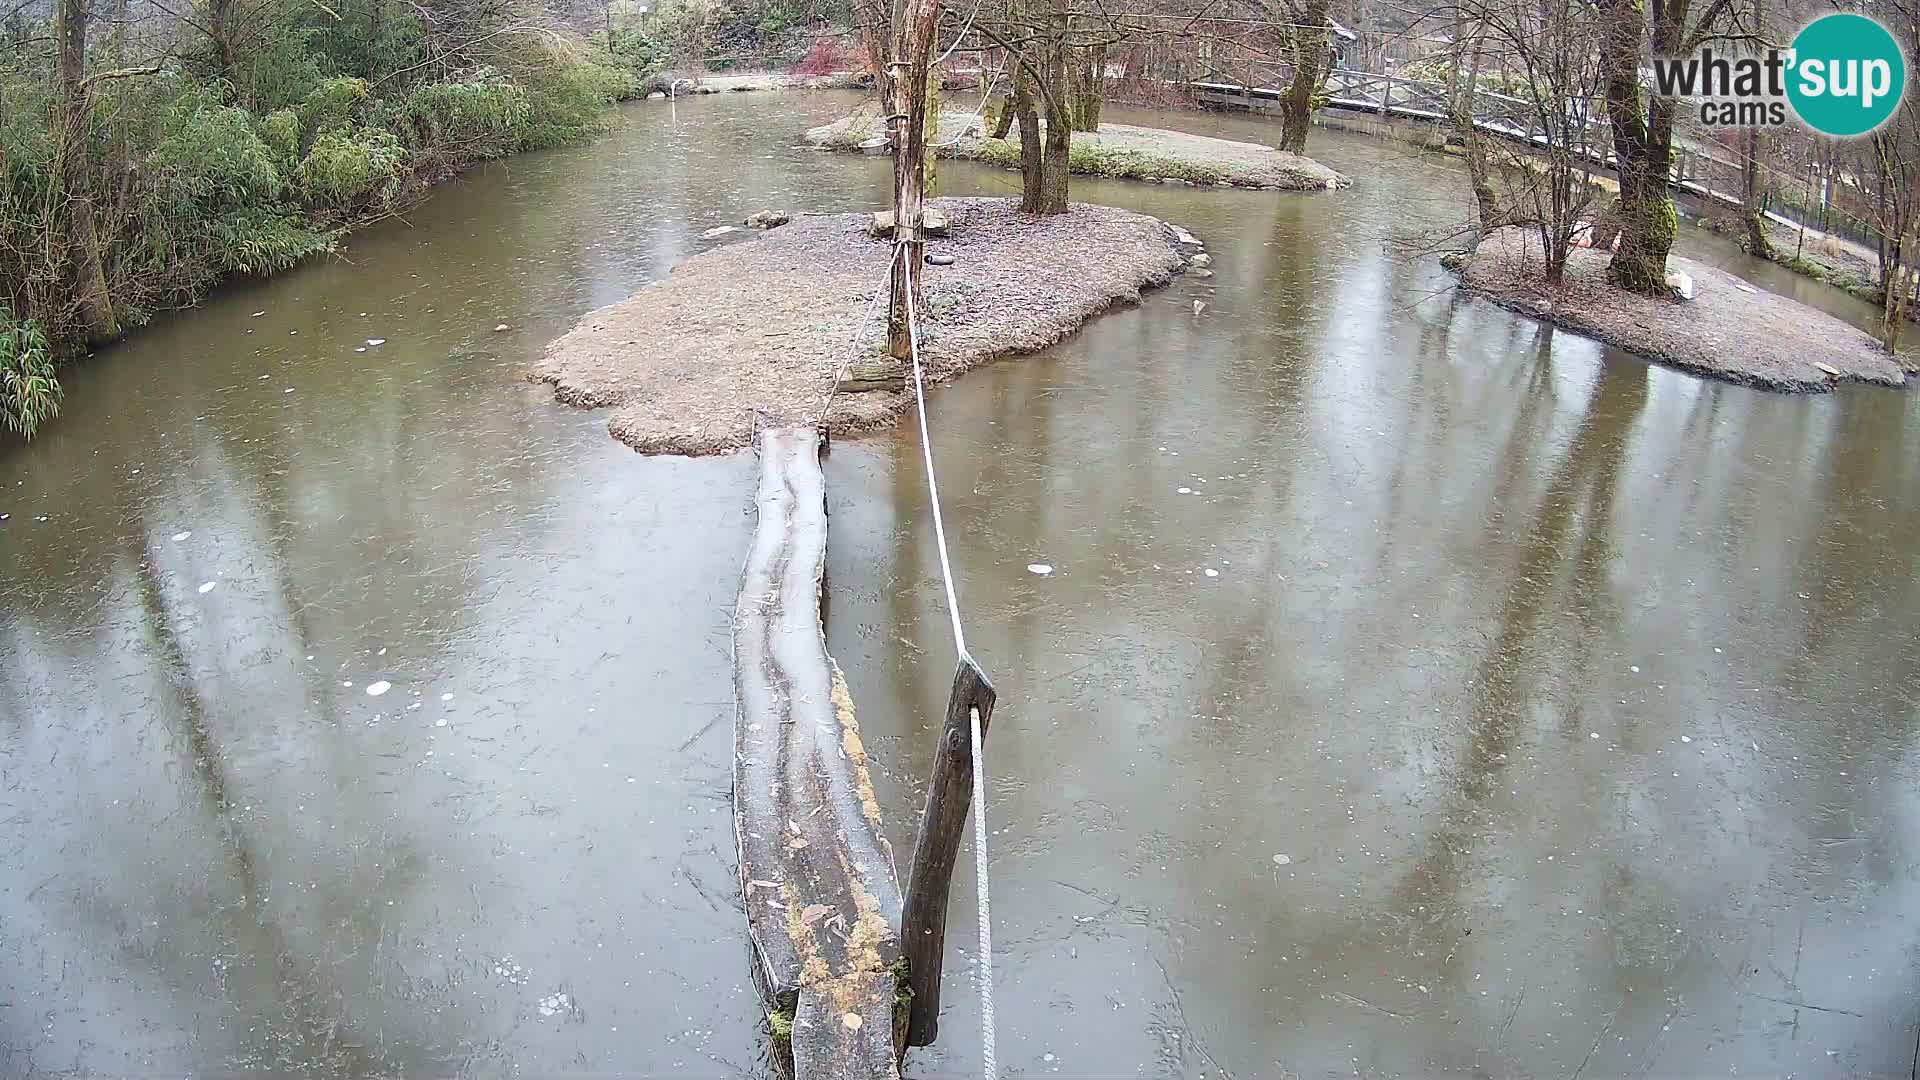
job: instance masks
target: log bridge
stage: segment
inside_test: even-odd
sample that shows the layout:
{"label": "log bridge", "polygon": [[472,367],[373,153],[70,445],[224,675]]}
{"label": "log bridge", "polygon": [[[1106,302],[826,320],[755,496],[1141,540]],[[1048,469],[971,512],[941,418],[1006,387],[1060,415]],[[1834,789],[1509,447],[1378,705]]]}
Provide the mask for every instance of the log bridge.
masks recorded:
{"label": "log bridge", "polygon": [[747,913],[754,976],[773,1032],[776,1060],[799,1080],[897,1080],[906,1037],[907,995],[900,970],[901,895],[850,696],[841,671],[826,650],[820,610],[827,528],[821,434],[812,428],[787,427],[759,432],[758,524],[746,562],[734,623],[737,707],[735,727],[734,810],[741,893]]}

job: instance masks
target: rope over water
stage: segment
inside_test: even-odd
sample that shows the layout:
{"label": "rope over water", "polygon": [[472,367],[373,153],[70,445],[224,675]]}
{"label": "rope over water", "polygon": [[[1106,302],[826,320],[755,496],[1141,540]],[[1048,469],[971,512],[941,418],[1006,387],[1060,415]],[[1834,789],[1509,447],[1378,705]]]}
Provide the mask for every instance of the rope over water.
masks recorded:
{"label": "rope over water", "polygon": [[[993,996],[991,931],[986,816],[986,788],[981,720],[978,708],[970,706],[974,835],[978,916],[978,991],[981,999],[983,1076],[991,1080],[997,1077],[995,1018]],[[970,662],[949,557],[927,421],[924,372],[920,354],[916,307],[912,289],[906,289],[907,326],[919,425],[942,576],[957,656],[962,662]],[[904,258],[908,249],[903,241],[896,244],[895,261]]]}

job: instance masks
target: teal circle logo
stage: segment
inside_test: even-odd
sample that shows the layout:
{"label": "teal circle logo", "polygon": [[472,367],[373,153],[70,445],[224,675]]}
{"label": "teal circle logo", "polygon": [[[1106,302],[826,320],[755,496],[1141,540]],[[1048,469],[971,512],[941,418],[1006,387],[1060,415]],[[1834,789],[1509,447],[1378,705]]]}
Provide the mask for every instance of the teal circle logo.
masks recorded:
{"label": "teal circle logo", "polygon": [[1794,39],[1787,95],[1794,110],[1805,123],[1817,132],[1838,138],[1869,134],[1888,120],[1904,99],[1907,62],[1894,36],[1877,20],[1854,13],[1833,13],[1811,21]]}

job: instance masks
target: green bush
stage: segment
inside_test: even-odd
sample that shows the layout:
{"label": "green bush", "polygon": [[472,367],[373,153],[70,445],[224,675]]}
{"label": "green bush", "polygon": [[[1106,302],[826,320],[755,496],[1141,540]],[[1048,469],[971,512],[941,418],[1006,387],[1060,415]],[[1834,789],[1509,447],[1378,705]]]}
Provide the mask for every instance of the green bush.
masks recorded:
{"label": "green bush", "polygon": [[273,152],[254,130],[250,115],[240,108],[211,106],[192,96],[172,109],[165,126],[166,135],[154,150],[151,159],[175,189],[196,204],[214,210],[254,205],[278,199],[285,189],[284,179],[277,169]]}
{"label": "green bush", "polygon": [[54,375],[55,365],[46,335],[34,321],[15,321],[11,311],[0,307],[0,420],[10,432],[30,439],[43,423],[57,415],[63,390]]}
{"label": "green bush", "polygon": [[561,145],[607,130],[610,124],[608,107],[622,96],[626,81],[619,71],[588,61],[575,52],[550,53],[523,81],[530,112],[521,127],[518,149],[535,149]]}
{"label": "green bush", "polygon": [[251,208],[228,214],[212,222],[208,228],[215,268],[221,273],[270,274],[289,268],[309,256],[330,250],[337,235],[334,231],[316,229],[307,224],[298,213],[284,209]]}
{"label": "green bush", "polygon": [[520,141],[522,129],[531,120],[532,106],[525,89],[502,81],[430,84],[412,93],[399,110],[406,142],[417,151],[429,154],[440,152],[470,160],[500,157],[513,151]]}
{"label": "green bush", "polygon": [[295,174],[295,185],[304,201],[314,207],[339,211],[390,205],[404,177],[410,174],[410,155],[393,133],[382,129],[360,128],[350,131],[336,129],[320,132]]}
{"label": "green bush", "polygon": [[283,172],[289,174],[296,168],[301,157],[302,129],[298,114],[293,109],[280,109],[268,114],[260,119],[258,126],[259,136]]}
{"label": "green bush", "polygon": [[340,77],[325,80],[316,87],[299,106],[299,115],[303,130],[313,135],[353,125],[359,118],[370,98],[368,85],[364,79]]}

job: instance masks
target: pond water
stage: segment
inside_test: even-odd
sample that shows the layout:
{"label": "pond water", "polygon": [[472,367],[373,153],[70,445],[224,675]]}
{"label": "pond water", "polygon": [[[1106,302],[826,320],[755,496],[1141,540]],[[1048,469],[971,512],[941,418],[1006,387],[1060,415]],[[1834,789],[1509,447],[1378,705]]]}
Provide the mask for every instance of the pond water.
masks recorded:
{"label": "pond water", "polygon": [[[1299,196],[1076,181],[1076,196],[1167,217],[1206,239],[1218,276],[1180,281],[1041,355],[972,372],[929,405],[969,643],[1001,690],[990,747],[999,1061],[1020,1075],[1837,1075],[1910,1070],[1920,989],[1920,398],[1874,389],[1792,398],[1692,380],[1448,292],[1444,271],[1391,259],[1382,238],[1461,213],[1452,167],[1392,142],[1318,131],[1314,153],[1357,179],[1351,192]],[[550,338],[706,246],[699,233],[765,207],[852,211],[887,201],[887,163],[800,150],[797,133],[846,109],[845,95],[729,96],[633,106],[605,140],[476,169],[399,222],[355,235],[344,258],[231,289],[70,371],[65,412],[37,441],[0,457],[0,1074],[765,1075],[769,1070],[732,879],[729,617],[751,519],[750,460],[640,458],[520,375]],[[916,438],[908,427],[834,446],[828,642],[852,683],[902,870],[952,662]],[[941,1046],[911,1055],[913,1076],[978,1073],[972,903],[956,901]],[[1683,249],[1862,321],[1871,313],[1688,230]],[[1015,175],[946,164],[950,194],[1011,194]],[[1186,115],[1178,126],[1260,139],[1266,121]]]}

